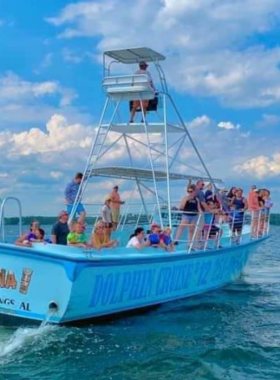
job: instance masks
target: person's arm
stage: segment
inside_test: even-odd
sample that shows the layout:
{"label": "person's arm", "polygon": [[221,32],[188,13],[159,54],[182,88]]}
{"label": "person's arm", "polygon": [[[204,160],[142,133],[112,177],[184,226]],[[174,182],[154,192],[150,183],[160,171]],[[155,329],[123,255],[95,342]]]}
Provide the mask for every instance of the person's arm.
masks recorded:
{"label": "person's arm", "polygon": [[27,241],[28,233],[24,233],[26,234],[21,235],[21,237],[20,237],[15,241],[15,245],[20,246],[31,247],[32,245],[31,243]]}

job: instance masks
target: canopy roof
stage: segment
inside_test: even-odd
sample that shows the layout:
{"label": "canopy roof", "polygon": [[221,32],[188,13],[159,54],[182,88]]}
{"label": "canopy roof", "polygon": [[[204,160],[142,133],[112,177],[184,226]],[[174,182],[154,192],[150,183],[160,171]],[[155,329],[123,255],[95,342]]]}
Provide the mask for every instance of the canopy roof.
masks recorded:
{"label": "canopy roof", "polygon": [[141,61],[149,62],[160,61],[165,60],[165,56],[149,48],[145,47],[140,47],[138,48],[133,48],[114,50],[104,52],[104,55],[108,56],[122,63],[127,64],[133,64],[138,63]]}
{"label": "canopy roof", "polygon": [[[100,167],[93,169],[90,173],[86,173],[91,177],[98,176],[114,178],[133,180],[137,180],[136,179],[144,181],[153,181],[153,171],[146,169],[135,168],[129,167]],[[188,175],[186,174],[173,173],[169,173],[169,180],[187,180],[192,179],[197,181],[201,179],[205,181],[209,181],[208,177]],[[157,181],[162,181],[166,180],[166,171],[154,171]],[[218,179],[212,179],[216,183],[222,183],[222,180]]]}

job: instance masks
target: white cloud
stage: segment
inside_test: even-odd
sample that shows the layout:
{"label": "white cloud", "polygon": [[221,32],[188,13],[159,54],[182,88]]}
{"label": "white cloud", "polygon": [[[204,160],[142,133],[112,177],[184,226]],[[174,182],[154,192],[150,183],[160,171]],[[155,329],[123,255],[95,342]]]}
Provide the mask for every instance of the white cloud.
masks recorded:
{"label": "white cloud", "polygon": [[9,72],[5,75],[0,76],[0,105],[2,104],[19,101],[27,103],[34,100],[34,99],[46,96],[53,96],[57,95],[61,96],[62,102],[65,96],[69,99],[67,102],[70,100],[69,93],[71,93],[71,101],[75,96],[75,91],[61,87],[59,83],[55,81],[35,82],[31,82],[23,80],[17,75],[11,72]]}
{"label": "white cloud", "polygon": [[[57,154],[66,153],[65,159],[72,154],[79,154],[79,149],[83,150],[89,148],[92,140],[93,130],[91,127],[87,127],[80,124],[68,124],[66,118],[60,115],[53,115],[46,126],[46,132],[38,128],[32,128],[29,130],[17,133],[13,133],[9,131],[0,132],[0,139],[1,155],[9,158],[13,160],[17,159],[23,156],[38,155],[38,159],[42,161],[53,162],[58,158]],[[53,171],[51,175],[56,179],[59,175],[59,171]]]}
{"label": "white cloud", "polygon": [[40,82],[39,81],[33,82],[25,80],[12,72],[0,75],[0,130],[6,128],[10,127],[10,123],[17,123],[17,128],[24,123],[31,123],[44,122],[57,111],[72,114],[79,114],[78,110],[71,109],[72,102],[77,96],[76,91],[70,88],[65,88],[57,81],[52,80]]}
{"label": "white cloud", "polygon": [[218,125],[219,128],[226,129],[226,130],[239,129],[240,127],[240,125],[239,124],[235,125],[231,122],[219,122]]}
{"label": "white cloud", "polygon": [[252,177],[256,177],[256,178],[260,179],[278,176],[280,173],[280,153],[276,153],[271,157],[261,155],[253,158],[240,165],[235,166],[235,171],[243,173]]}
{"label": "white cloud", "polygon": [[111,48],[121,48],[128,46],[151,46],[166,54],[171,61],[165,64],[171,85],[178,90],[201,96],[216,97],[224,104],[236,107],[263,107],[280,102],[280,73],[278,66],[280,59],[280,47],[248,46],[249,37],[261,33],[270,32],[276,27],[280,14],[278,0],[259,0],[257,4],[252,0],[227,0],[223,1],[211,0],[207,1],[201,0],[140,0],[136,3],[132,3],[127,0],[120,2],[113,0],[105,0],[101,2],[87,1],[69,4],[55,17],[47,20],[61,29],[60,38],[73,38],[77,36],[99,37],[96,54]]}

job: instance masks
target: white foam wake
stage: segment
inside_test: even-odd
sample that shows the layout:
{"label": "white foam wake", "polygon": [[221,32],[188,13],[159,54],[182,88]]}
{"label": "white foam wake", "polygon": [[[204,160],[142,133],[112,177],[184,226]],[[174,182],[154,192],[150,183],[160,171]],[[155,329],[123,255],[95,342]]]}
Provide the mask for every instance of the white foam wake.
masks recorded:
{"label": "white foam wake", "polygon": [[0,359],[2,359],[13,354],[21,349],[26,347],[27,345],[31,344],[33,345],[35,341],[41,340],[43,336],[48,334],[58,326],[47,324],[44,321],[39,327],[35,328],[21,327],[17,329],[9,339],[8,341],[0,343]]}

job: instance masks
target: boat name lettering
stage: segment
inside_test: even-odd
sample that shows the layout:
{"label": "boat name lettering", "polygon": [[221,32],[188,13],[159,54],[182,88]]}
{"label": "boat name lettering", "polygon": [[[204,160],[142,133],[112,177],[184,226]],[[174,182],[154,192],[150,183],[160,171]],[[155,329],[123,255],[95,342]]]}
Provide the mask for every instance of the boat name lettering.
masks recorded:
{"label": "boat name lettering", "polygon": [[[9,289],[16,290],[19,282],[14,272],[10,270],[8,270],[4,268],[0,268],[0,288],[4,288]],[[32,270],[28,268],[23,268],[20,280],[19,292],[23,294],[27,294],[30,283],[33,270]]]}
{"label": "boat name lettering", "polygon": [[184,264],[186,265],[167,266],[157,269],[148,269],[129,271],[119,273],[97,274],[94,278],[93,291],[90,303],[90,307],[95,307],[98,305],[108,305],[117,304],[123,302],[140,300],[148,297],[150,298],[154,296],[162,296],[172,292],[175,292],[187,289],[189,287],[193,273],[194,268],[193,264]]}

